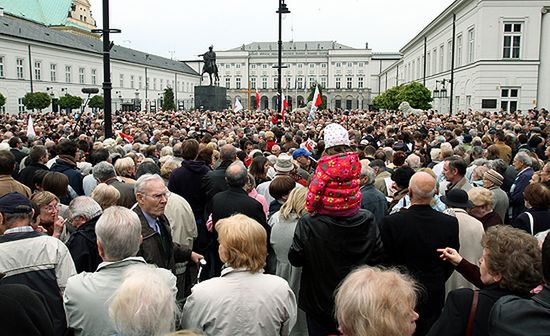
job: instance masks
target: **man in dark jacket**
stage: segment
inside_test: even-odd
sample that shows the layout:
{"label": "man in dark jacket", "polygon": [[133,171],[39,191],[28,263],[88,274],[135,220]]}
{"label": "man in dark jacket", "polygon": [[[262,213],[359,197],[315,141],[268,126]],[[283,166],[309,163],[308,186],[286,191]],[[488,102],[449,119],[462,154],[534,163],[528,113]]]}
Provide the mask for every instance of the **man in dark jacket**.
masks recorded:
{"label": "man in dark jacket", "polygon": [[366,162],[362,162],[361,165],[360,185],[361,185],[360,191],[362,196],[361,201],[361,208],[367,210],[368,210],[374,214],[376,223],[380,227],[388,207],[388,203],[386,198],[383,193],[378,190],[374,185],[375,179],[375,171]]}
{"label": "man in dark jacket", "polygon": [[101,183],[105,183],[112,186],[119,191],[120,195],[116,205],[127,207],[125,208],[132,208],[136,202],[136,199],[133,185],[122,181],[116,176],[116,172],[114,167],[112,164],[105,161],[103,161],[96,164],[93,168],[92,172],[95,179]]}
{"label": "man in dark jacket", "polygon": [[8,143],[10,147],[10,151],[15,157],[17,164],[20,164],[22,159],[26,157],[28,155],[21,151],[22,147],[23,149],[23,144],[22,140],[18,137],[14,136],[8,142]]}
{"label": "man in dark jacket", "polygon": [[225,177],[226,170],[237,158],[237,150],[232,144],[226,144],[220,148],[220,157],[221,163],[216,169],[206,174],[202,181],[202,189],[206,195],[205,218],[207,218],[212,212],[212,198],[219,192],[227,190],[228,186]]}
{"label": "man in dark jacket", "polygon": [[202,256],[192,251],[187,247],[173,242],[171,232],[170,225],[164,213],[169,194],[169,190],[165,187],[163,179],[158,175],[145,174],[139,177],[135,185],[135,192],[137,201],[137,205],[133,209],[137,214],[140,219],[142,227],[142,234],[143,240],[139,250],[138,255],[143,257],[147,263],[155,264],[160,267],[174,271],[175,262],[182,262],[191,261],[198,263]]}
{"label": "man in dark jacket", "polygon": [[66,175],[69,180],[69,184],[78,195],[84,195],[83,187],[82,180],[83,182],[83,177],[81,173],[77,167],[77,159],[76,157],[78,148],[76,142],[67,140],[61,142],[56,146],[56,150],[59,157],[51,167],[50,171],[60,172]]}
{"label": "man in dark jacket", "polygon": [[511,220],[515,219],[519,214],[525,211],[525,205],[523,193],[534,173],[532,166],[532,158],[527,153],[522,151],[517,153],[512,162],[514,168],[518,173],[514,182],[510,190],[509,198],[512,211]]}
{"label": "man in dark jacket", "polygon": [[79,196],[71,201],[69,205],[69,214],[73,225],[76,229],[71,235],[66,244],[73,259],[77,273],[84,272],[92,272],[96,271],[97,267],[102,261],[97,248],[97,238],[95,232],[95,225],[102,213],[101,206],[94,200],[90,197],[84,196]]}
{"label": "man in dark jacket", "polygon": [[432,209],[430,204],[436,191],[436,181],[432,176],[424,172],[417,172],[411,179],[409,187],[409,194],[411,201],[410,207],[384,218],[381,229],[381,235],[385,250],[391,264],[398,266],[405,266],[413,277],[425,288],[424,298],[420,298],[416,309],[420,317],[417,323],[416,335],[425,335],[438,317],[444,305],[445,295],[445,283],[454,270],[451,264],[440,259],[437,249],[443,246],[451,247],[459,251],[458,223],[457,219]]}
{"label": "man in dark jacket", "polygon": [[48,160],[48,152],[46,147],[42,145],[33,146],[29,153],[29,158],[30,162],[19,174],[18,181],[24,184],[28,187],[34,192],[36,188],[33,182],[33,178],[36,171],[41,170],[49,171],[49,168],[45,165]]}
{"label": "man in dark jacket", "polygon": [[[212,219],[214,227],[218,220],[229,217],[237,213],[243,214],[254,219],[266,229],[268,242],[270,234],[270,227],[267,223],[266,216],[261,204],[253,198],[249,197],[244,188],[248,180],[247,170],[243,163],[239,161],[231,164],[227,169],[225,173],[227,183],[230,189],[218,193],[214,196],[212,202],[213,206]],[[211,260],[206,260],[212,268],[208,268],[213,272],[212,276],[219,276],[221,271],[222,263],[218,255],[211,256]],[[217,239],[217,235],[215,232],[214,243],[215,250],[217,250],[218,244]]]}

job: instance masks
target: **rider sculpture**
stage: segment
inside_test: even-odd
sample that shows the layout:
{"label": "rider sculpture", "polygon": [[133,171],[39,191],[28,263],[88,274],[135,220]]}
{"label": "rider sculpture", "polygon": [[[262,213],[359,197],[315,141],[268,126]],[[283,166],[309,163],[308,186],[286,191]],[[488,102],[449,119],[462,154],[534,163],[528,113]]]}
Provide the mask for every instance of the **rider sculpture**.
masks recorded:
{"label": "rider sculpture", "polygon": [[213,50],[213,46],[211,45],[208,52],[205,53],[197,56],[203,56],[204,63],[201,75],[201,81],[204,74],[204,73],[208,73],[209,75],[210,81],[210,85],[213,85],[212,78],[212,74],[214,74],[215,81],[219,81],[218,73],[218,69],[216,63],[216,54]]}

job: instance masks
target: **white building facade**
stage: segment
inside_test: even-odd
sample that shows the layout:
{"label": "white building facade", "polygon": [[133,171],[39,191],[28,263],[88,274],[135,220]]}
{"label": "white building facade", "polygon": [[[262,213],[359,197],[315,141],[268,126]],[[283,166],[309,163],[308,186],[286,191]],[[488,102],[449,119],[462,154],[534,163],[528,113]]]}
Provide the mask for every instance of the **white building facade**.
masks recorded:
{"label": "white building facade", "polygon": [[[53,29],[42,25],[3,14],[0,18],[0,91],[6,98],[6,105],[0,108],[0,112],[14,113],[26,111],[22,101],[27,92],[47,92],[52,98],[53,104],[45,110],[58,110],[57,101],[60,96],[67,94],[80,96],[85,100],[88,95],[81,92],[82,88],[97,88],[101,91],[97,94],[102,95],[103,71],[102,42],[96,38]],[[113,110],[132,110],[159,109],[162,102],[162,96],[165,88],[169,87],[173,88],[179,108],[190,108],[193,104],[194,87],[199,84],[200,76],[186,64],[168,59],[115,45],[111,50],[111,73]]]}
{"label": "white building facade", "polygon": [[[309,41],[305,42],[283,42],[282,64],[287,67],[282,69],[282,88],[290,107],[295,108],[305,105],[312,85],[317,84],[321,86],[323,95],[326,99],[328,108],[336,108],[349,109],[366,108],[372,103],[372,92],[378,92],[378,73],[381,63],[392,63],[401,56],[397,54],[373,54],[367,45],[364,50],[353,48],[331,41]],[[256,99],[254,93],[256,89],[260,93],[260,109],[275,109],[277,105],[278,72],[276,67],[278,63],[278,46],[276,42],[254,42],[235,49],[217,52],[217,62],[220,80],[219,85],[227,88],[227,99],[234,102],[237,97],[246,108],[248,104],[248,91],[251,91],[250,108],[254,109]]]}
{"label": "white building facade", "polygon": [[444,113],[471,110],[504,111],[524,111],[536,107],[550,107],[550,13],[550,1],[520,0],[457,0],[452,4],[400,50],[404,57],[381,71],[378,77],[382,88],[381,92],[398,85],[415,81],[423,83],[431,90],[435,90],[434,94],[433,109]]}

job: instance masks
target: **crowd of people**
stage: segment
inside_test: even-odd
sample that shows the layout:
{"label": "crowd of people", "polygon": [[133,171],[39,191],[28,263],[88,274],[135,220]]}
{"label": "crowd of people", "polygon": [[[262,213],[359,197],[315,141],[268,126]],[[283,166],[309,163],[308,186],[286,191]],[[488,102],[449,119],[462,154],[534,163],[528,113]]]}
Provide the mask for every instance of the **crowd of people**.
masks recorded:
{"label": "crowd of people", "polygon": [[114,138],[105,138],[103,115],[88,113],[35,113],[32,128],[26,113],[0,115],[0,294],[3,304],[2,330],[11,335],[345,335],[545,335],[550,325],[550,154],[550,114],[544,109],[521,112],[461,112],[448,116],[431,111],[415,114],[354,110],[316,111],[314,119],[307,109],[297,109],[282,116],[272,111],[214,111],[116,112],[113,118]]}

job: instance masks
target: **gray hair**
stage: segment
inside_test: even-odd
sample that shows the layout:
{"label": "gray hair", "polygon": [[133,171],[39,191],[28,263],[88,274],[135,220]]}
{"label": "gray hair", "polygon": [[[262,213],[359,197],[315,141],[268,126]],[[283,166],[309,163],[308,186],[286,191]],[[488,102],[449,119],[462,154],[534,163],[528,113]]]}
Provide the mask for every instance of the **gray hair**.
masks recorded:
{"label": "gray hair", "polygon": [[116,177],[116,172],[114,167],[112,164],[105,161],[104,161],[97,163],[94,167],[93,166],[92,173],[95,179],[99,180],[100,182],[104,182],[110,179],[111,178]]}
{"label": "gray hair", "polygon": [[92,219],[102,214],[102,209],[100,205],[92,198],[87,196],[78,196],[70,202],[69,207],[69,213],[74,217],[80,216],[85,217],[87,221]]}
{"label": "gray hair", "polygon": [[522,162],[527,166],[532,166],[533,162],[532,158],[525,152],[523,151],[519,151],[514,158]]}
{"label": "gray hair", "polygon": [[134,190],[136,197],[138,193],[144,194],[145,192],[146,186],[148,183],[156,180],[162,182],[164,185],[164,179],[163,181],[162,177],[157,174],[142,174],[137,180],[134,186]]}
{"label": "gray hair", "polygon": [[420,168],[422,164],[419,156],[413,153],[408,156],[405,161],[409,167],[415,169]]}
{"label": "gray hair", "polygon": [[231,161],[235,159],[236,157],[237,150],[234,146],[230,144],[226,144],[220,148],[220,157],[221,161]]}
{"label": "gray hair", "polygon": [[141,241],[141,224],[138,215],[133,211],[127,208],[119,206],[112,206],[105,210],[97,222],[95,230],[97,237],[103,248],[105,258],[109,261],[116,261],[137,255]]}
{"label": "gray hair", "polygon": [[225,173],[225,177],[228,185],[235,187],[243,187],[246,185],[248,178],[248,173],[246,168],[244,164],[240,161],[236,161],[231,164],[227,169]]}
{"label": "gray hair", "polygon": [[374,169],[370,167],[368,163],[367,162],[362,160],[361,165],[361,176],[363,176],[367,177],[368,181],[367,181],[366,185],[370,185],[374,183],[376,177]]}

